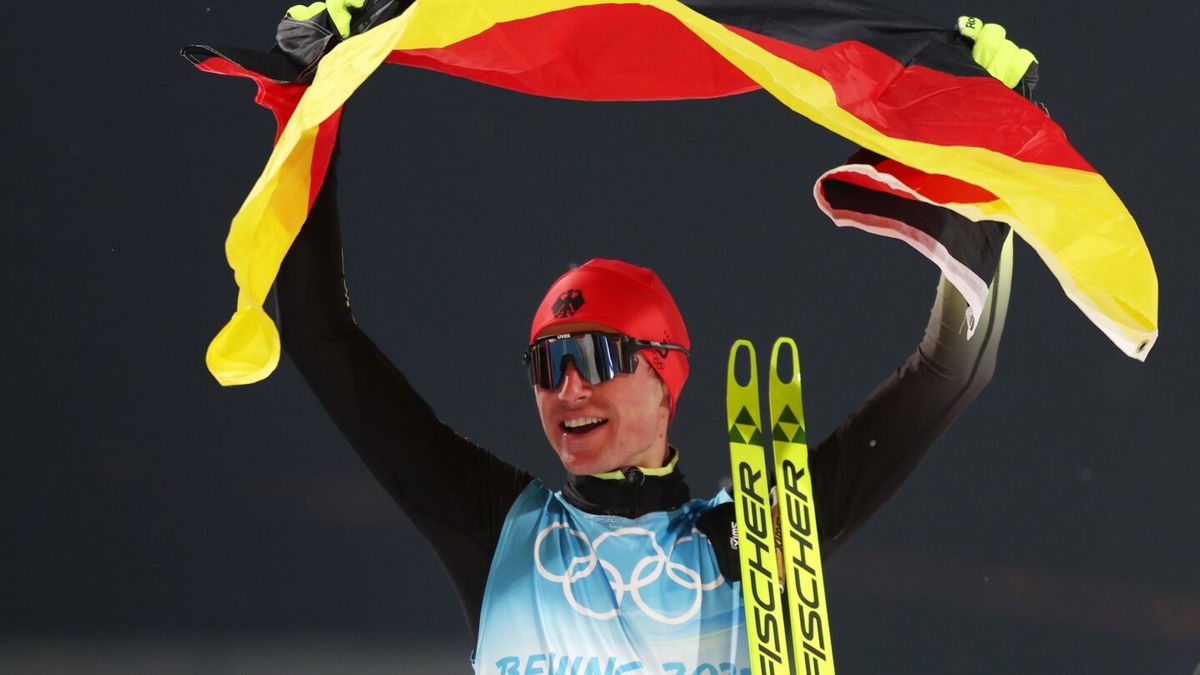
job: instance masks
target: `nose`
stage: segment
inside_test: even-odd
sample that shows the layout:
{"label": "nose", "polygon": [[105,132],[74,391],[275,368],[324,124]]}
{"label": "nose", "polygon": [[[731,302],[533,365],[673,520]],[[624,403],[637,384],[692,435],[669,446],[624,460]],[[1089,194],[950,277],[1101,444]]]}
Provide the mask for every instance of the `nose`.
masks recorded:
{"label": "nose", "polygon": [[590,397],[593,385],[583,376],[579,372],[573,363],[568,363],[564,372],[563,381],[557,393],[560,399],[569,402],[582,401]]}

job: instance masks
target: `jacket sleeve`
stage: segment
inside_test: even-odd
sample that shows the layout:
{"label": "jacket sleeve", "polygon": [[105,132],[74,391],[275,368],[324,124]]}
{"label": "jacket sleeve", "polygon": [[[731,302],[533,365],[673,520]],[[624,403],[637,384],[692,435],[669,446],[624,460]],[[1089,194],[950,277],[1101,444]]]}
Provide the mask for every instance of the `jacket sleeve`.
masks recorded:
{"label": "jacket sleeve", "polygon": [[967,305],[962,295],[942,276],[922,343],[900,368],[876,388],[812,453],[813,489],[823,556],[831,553],[894,494],[941,435],[986,386],[994,371],[1009,298],[1011,275],[1011,234],[1004,246],[981,316],[970,339],[965,320]]}
{"label": "jacket sleeve", "polygon": [[283,347],[337,426],[387,491],[430,542],[454,581],[473,631],[477,634],[479,613],[490,565],[503,522],[514,500],[533,477],[486,452],[439,421],[430,406],[416,393],[407,380],[357,325],[351,311],[342,260],[337,201],[336,149],[326,179],[305,223],[281,267],[275,290]]}

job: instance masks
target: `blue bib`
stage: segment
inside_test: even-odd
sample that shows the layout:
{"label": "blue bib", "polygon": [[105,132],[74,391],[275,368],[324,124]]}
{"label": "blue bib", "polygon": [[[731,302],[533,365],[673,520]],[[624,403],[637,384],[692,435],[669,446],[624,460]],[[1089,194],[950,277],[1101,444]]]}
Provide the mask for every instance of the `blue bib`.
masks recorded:
{"label": "blue bib", "polygon": [[650,513],[635,519],[587,513],[575,508],[535,479],[519,496],[508,513],[493,559],[481,611],[479,637],[473,659],[475,672],[496,675],[622,675],[634,673],[677,675],[749,675],[740,584],[723,580],[712,547],[694,525],[698,517],[729,498],[723,491],[713,500],[693,500],[672,511]]}

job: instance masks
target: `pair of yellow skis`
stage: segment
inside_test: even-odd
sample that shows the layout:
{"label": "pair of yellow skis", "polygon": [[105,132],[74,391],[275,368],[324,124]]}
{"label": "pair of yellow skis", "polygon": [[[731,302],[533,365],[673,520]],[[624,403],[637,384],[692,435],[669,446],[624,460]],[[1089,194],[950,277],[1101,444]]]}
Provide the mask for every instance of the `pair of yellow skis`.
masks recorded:
{"label": "pair of yellow skis", "polygon": [[[769,485],[759,401],[756,354],[751,342],[739,339],[731,348],[728,371],[727,414],[738,545],[752,675],[786,675],[790,673],[833,675],[834,666],[805,431],[798,352],[794,340],[780,337],[772,349],[769,386],[770,428],[774,459],[774,486]],[[736,361],[743,349],[749,356],[749,383],[741,384],[735,374]],[[784,381],[779,374],[780,357],[786,346],[791,358],[790,381]],[[773,512],[772,486],[778,503],[778,529]],[[782,546],[782,570],[777,557],[778,546]]]}

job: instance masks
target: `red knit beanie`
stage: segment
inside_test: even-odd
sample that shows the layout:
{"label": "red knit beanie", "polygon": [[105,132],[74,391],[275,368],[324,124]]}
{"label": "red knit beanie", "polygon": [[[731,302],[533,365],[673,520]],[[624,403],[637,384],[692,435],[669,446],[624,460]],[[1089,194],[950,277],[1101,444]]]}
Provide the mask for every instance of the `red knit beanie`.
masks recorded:
{"label": "red knit beanie", "polygon": [[[595,258],[564,274],[553,283],[534,315],[530,335],[530,344],[548,328],[562,324],[584,322],[601,324],[635,339],[669,343],[690,349],[690,342],[683,319],[673,299],[663,283],[652,270],[620,261]],[[688,357],[680,351],[644,349],[642,354],[666,385],[670,394],[671,414],[673,418],[680,394],[689,372]]]}

